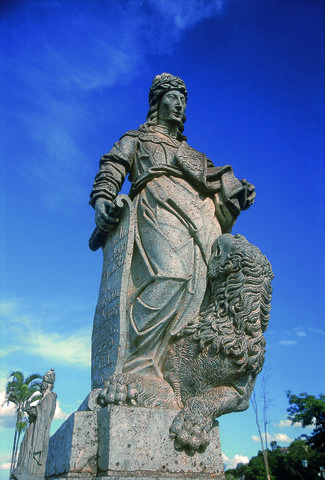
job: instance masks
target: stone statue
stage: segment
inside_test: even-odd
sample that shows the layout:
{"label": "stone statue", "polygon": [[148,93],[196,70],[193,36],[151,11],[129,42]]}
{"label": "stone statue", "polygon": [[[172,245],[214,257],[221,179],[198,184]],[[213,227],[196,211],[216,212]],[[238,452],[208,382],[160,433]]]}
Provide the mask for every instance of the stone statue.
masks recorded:
{"label": "stone statue", "polygon": [[36,406],[30,406],[28,403],[25,410],[29,417],[30,424],[27,429],[21,444],[20,449],[17,466],[10,476],[15,480],[44,480],[46,462],[48,450],[51,423],[55,412],[56,402],[57,395],[52,391],[54,386],[55,378],[55,374],[53,368],[43,375],[43,380],[41,386],[41,399]]}
{"label": "stone statue", "polygon": [[[122,290],[126,301],[120,303],[125,320],[120,331],[119,361],[114,373],[108,368],[112,359],[97,362],[97,366],[104,363],[103,374],[93,382],[93,388],[103,388],[97,400],[102,406],[111,403],[182,410],[174,421],[171,431],[178,444],[196,450],[204,447],[214,418],[228,412],[246,409],[256,376],[264,362],[264,339],[262,333],[267,326],[270,297],[271,268],[265,257],[242,237],[232,236],[230,232],[240,212],[250,207],[255,199],[255,188],[245,180],[237,180],[230,165],[217,167],[203,154],[189,146],[183,134],[187,99],[186,85],[179,77],[164,73],[154,78],[149,94],[149,110],[146,123],[135,130],[127,132],[100,161],[100,166],[91,194],[90,204],[95,208],[96,229],[90,241],[92,250],[103,246],[105,267],[93,333],[93,356],[110,357],[103,343],[99,348],[94,339],[101,324],[109,325],[111,298]],[[117,270],[108,257],[124,234],[117,233],[125,209],[118,195],[127,173],[132,184],[128,202],[130,214],[129,224],[129,267],[123,271],[124,283],[122,289],[109,284],[110,271]],[[252,282],[252,289],[237,291],[236,303],[244,303],[238,315],[225,299],[233,290],[225,285],[234,278],[228,263],[234,258],[236,272],[244,284]],[[263,279],[255,288],[254,271],[263,271]],[[241,256],[253,262],[251,269],[241,267]],[[112,332],[120,329],[115,324]],[[115,342],[113,333],[110,343]]]}

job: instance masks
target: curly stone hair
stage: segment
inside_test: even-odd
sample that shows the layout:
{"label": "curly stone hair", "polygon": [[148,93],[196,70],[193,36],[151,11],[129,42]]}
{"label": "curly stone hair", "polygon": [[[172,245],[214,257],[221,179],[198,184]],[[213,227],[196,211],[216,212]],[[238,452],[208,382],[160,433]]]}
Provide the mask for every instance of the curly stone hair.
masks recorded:
{"label": "curly stone hair", "polygon": [[[149,103],[150,107],[147,116],[147,125],[157,125],[158,117],[158,112],[160,101],[164,94],[171,90],[177,90],[181,92],[185,97],[187,102],[187,90],[184,81],[177,76],[167,73],[163,73],[154,77],[149,93]],[[186,117],[184,113],[181,124],[178,129],[181,134],[184,129],[184,125],[183,125],[186,120]]]}
{"label": "curly stone hair", "polygon": [[206,311],[201,313],[198,322],[192,323],[185,327],[181,335],[185,336],[192,335],[194,340],[198,341],[200,351],[210,344],[210,355],[220,354],[230,359],[237,372],[250,370],[257,374],[261,371],[264,361],[265,347],[266,343],[263,334],[267,328],[270,315],[272,292],[271,282],[274,277],[270,263],[257,247],[251,244],[242,235],[234,235],[232,249],[224,263],[218,261],[222,258],[222,252],[218,251],[218,239],[210,260],[208,275],[212,288],[210,303]]}

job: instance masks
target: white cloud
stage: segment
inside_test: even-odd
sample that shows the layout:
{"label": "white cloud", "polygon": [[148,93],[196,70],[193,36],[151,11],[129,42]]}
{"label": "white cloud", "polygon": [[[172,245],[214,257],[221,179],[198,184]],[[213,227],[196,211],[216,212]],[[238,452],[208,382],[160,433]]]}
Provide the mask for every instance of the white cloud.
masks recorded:
{"label": "white cloud", "polygon": [[222,456],[224,464],[225,464],[227,469],[232,468],[236,468],[237,464],[241,463],[245,464],[249,463],[249,459],[247,456],[236,454],[233,458],[229,458],[223,453],[222,452]]}
{"label": "white cloud", "polygon": [[177,0],[179,1],[171,0],[157,0],[153,5],[162,15],[170,17],[173,22],[175,27],[182,29],[185,29],[190,27],[206,18],[216,15],[222,8],[224,4],[224,0]]}
{"label": "white cloud", "polygon": [[278,434],[274,434],[273,437],[277,442],[286,443],[290,443],[294,440],[288,436],[288,435],[284,433],[280,433]]}
{"label": "white cloud", "polygon": [[[13,302],[5,301],[0,303],[0,316],[8,327],[4,332],[5,340],[10,345],[11,339],[15,338],[15,349],[21,353],[37,356],[41,356],[49,361],[64,365],[68,364],[81,367],[89,367],[90,363],[90,338],[91,340],[90,328],[77,329],[71,333],[60,333],[54,330],[58,324],[56,314],[60,314],[64,317],[68,317],[73,324],[72,317],[78,316],[78,311],[73,312],[71,308],[67,305],[62,305],[62,311],[56,309],[52,310],[44,305],[39,307],[42,312],[41,316],[37,306],[33,305],[28,305],[28,302],[20,301]],[[42,320],[46,317],[46,321]]]}
{"label": "white cloud", "polygon": [[303,331],[297,331],[296,334],[297,336],[302,337],[307,337],[307,334]]}
{"label": "white cloud", "polygon": [[279,423],[278,424],[274,424],[274,426],[278,428],[287,427],[291,427],[292,425],[291,421],[290,420],[286,418],[287,419],[281,419]]}
{"label": "white cloud", "polygon": [[30,354],[37,355],[60,364],[67,364],[83,366],[85,367],[90,366],[90,359],[89,336],[88,332],[77,332],[74,334],[69,336],[61,335],[55,333],[43,332],[39,331],[37,332],[29,332],[28,334],[21,343],[21,349]]}
{"label": "white cloud", "polygon": [[302,426],[300,422],[296,422],[292,424],[292,422],[287,418],[283,419],[281,419],[279,423],[273,425],[278,428],[288,427],[301,428]]}
{"label": "white cloud", "polygon": [[10,462],[3,462],[5,463],[0,463],[0,470],[9,470],[10,468]]}
{"label": "white cloud", "polygon": [[297,344],[298,342],[296,340],[288,339],[284,339],[279,342],[280,345],[285,346],[293,346]]}
{"label": "white cloud", "polygon": [[63,412],[60,406],[60,402],[57,400],[56,404],[56,408],[54,416],[54,420],[66,420],[64,419],[68,418],[69,414]]}
{"label": "white cloud", "polygon": [[291,421],[288,419],[280,419],[282,420],[278,423],[280,424],[278,424],[273,425],[280,428],[283,427],[290,427],[291,425]]}
{"label": "white cloud", "polygon": [[3,403],[6,401],[6,397],[5,392],[0,392],[0,429],[10,428],[14,428],[15,424],[16,416],[16,408],[14,404],[12,403],[6,404],[8,403]]}
{"label": "white cloud", "polygon": [[[293,440],[285,433],[271,434],[267,433],[267,440],[269,445],[270,443],[270,442],[276,440],[274,441],[285,443],[291,443]],[[250,438],[252,438],[252,440],[256,442],[260,442],[260,440],[259,436],[254,435]]]}

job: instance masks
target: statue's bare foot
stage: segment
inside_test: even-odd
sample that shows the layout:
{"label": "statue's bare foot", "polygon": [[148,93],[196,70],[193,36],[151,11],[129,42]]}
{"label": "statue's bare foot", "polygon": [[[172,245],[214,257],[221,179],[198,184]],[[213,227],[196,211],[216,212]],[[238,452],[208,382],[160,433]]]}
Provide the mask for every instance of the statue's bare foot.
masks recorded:
{"label": "statue's bare foot", "polygon": [[152,408],[152,407],[169,408],[173,409],[178,408],[174,396],[174,392],[168,383],[157,377],[147,375],[143,376],[132,374],[116,374],[111,376],[98,396],[97,401],[101,406],[105,406],[109,404],[125,405]]}
{"label": "statue's bare foot", "polygon": [[171,437],[174,438],[175,449],[181,450],[182,449],[189,453],[193,453],[196,451],[204,451],[209,443],[209,432],[211,429],[213,423],[210,418],[206,418],[202,414],[185,409],[184,409],[177,414],[170,428]]}

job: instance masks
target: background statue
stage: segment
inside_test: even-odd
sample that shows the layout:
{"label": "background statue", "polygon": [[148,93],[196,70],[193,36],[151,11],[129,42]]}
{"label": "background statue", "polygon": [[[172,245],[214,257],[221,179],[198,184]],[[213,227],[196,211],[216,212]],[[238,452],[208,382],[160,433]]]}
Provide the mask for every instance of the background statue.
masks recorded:
{"label": "background statue", "polygon": [[25,410],[29,417],[30,424],[26,431],[23,439],[20,448],[17,466],[11,475],[11,478],[17,480],[44,480],[46,461],[47,457],[51,423],[55,412],[56,402],[57,395],[52,391],[54,386],[55,378],[55,374],[53,368],[43,375],[43,381],[41,385],[41,394],[42,398],[36,406],[27,405]]}
{"label": "background statue", "polygon": [[[151,407],[185,409],[176,417],[172,430],[179,443],[197,449],[206,445],[206,434],[212,425],[213,418],[227,412],[245,409],[257,375],[264,361],[264,338],[262,333],[266,327],[268,316],[261,327],[260,318],[262,284],[254,291],[256,299],[247,298],[242,301],[253,302],[258,311],[256,325],[249,327],[251,310],[245,311],[246,317],[228,317],[227,327],[215,327],[226,319],[220,316],[225,297],[217,306],[216,293],[221,285],[210,280],[217,275],[211,273],[215,262],[215,251],[225,250],[224,260],[233,248],[244,248],[246,256],[250,250],[248,242],[235,241],[230,232],[240,212],[250,207],[255,199],[255,188],[245,180],[237,180],[231,166],[215,167],[206,156],[189,146],[183,134],[187,99],[186,85],[179,77],[164,73],[154,78],[149,94],[149,110],[146,123],[135,130],[127,132],[100,161],[100,166],[91,194],[90,204],[94,207],[98,236],[92,238],[91,248],[97,249],[96,238],[105,244],[105,235],[118,227],[121,204],[116,199],[127,173],[132,184],[129,196],[133,203],[134,237],[130,269],[128,273],[126,346],[121,371],[110,377],[98,399],[99,404],[120,403]],[[250,335],[250,328],[258,329],[258,340],[248,341],[246,348],[247,362],[240,356],[241,368],[227,357],[239,352]],[[240,338],[232,351],[227,343],[231,329],[231,337],[240,330]],[[109,318],[110,312],[105,312],[106,300],[102,298],[98,318]],[[268,266],[268,283],[271,279],[269,263],[254,246],[254,261],[261,257]],[[208,367],[202,360],[213,353],[217,353]],[[255,343],[259,345],[256,362],[249,358],[256,347]],[[198,400],[197,391],[202,391],[206,406]],[[219,338],[205,343],[204,335]],[[185,332],[197,332],[185,339]],[[103,269],[102,286],[107,275]],[[209,378],[201,378],[205,369]],[[203,338],[197,333],[203,329]],[[198,410],[202,413],[198,422]],[[206,320],[212,321],[207,328]]]}

